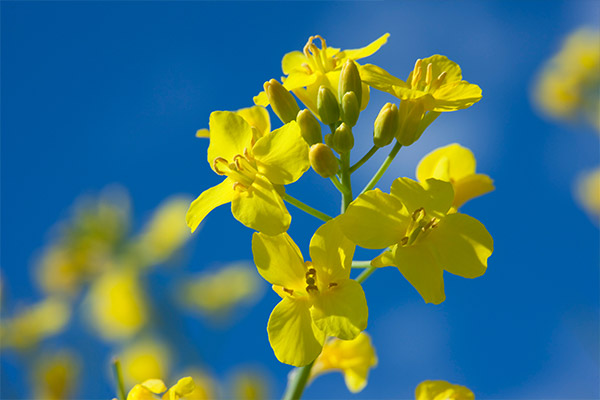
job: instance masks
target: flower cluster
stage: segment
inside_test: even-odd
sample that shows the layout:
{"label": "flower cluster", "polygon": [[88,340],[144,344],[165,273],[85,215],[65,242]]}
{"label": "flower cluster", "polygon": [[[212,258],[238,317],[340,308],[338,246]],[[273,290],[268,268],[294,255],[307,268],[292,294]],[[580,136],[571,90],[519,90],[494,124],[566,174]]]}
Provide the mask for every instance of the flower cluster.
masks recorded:
{"label": "flower cluster", "polygon": [[[253,230],[252,251],[258,272],[281,298],[273,310],[267,324],[268,338],[277,360],[301,368],[292,375],[288,389],[291,397],[300,395],[307,379],[331,370],[343,371],[349,389],[355,393],[365,386],[369,369],[377,365],[377,358],[366,329],[368,318],[367,299],[361,283],[379,268],[395,266],[427,303],[439,304],[445,300],[443,270],[470,279],[485,273],[493,247],[492,237],[479,220],[458,211],[464,203],[495,189],[488,175],[476,173],[475,157],[469,149],[454,143],[438,149],[425,156],[417,167],[416,178],[398,177],[387,192],[375,187],[401,147],[412,145],[441,114],[467,108],[481,100],[481,88],[462,79],[461,67],[443,55],[435,55],[418,60],[405,81],[374,65],[356,62],[375,53],[388,39],[387,33],[362,49],[345,50],[329,47],[320,35],[310,37],[302,51],[294,51],[283,56],[283,80],[270,79],[263,85],[264,90],[254,97],[255,106],[234,111],[215,111],[210,115],[209,128],[198,130],[197,137],[209,138],[208,163],[214,172],[225,177],[222,183],[206,190],[191,204],[187,214],[187,224],[193,232],[214,208],[230,202],[233,217]],[[334,219],[286,193],[285,186],[296,182],[311,167],[321,176],[330,180],[341,193],[341,214]],[[373,124],[373,147],[351,166],[350,162],[359,115],[368,105],[372,88],[392,95],[397,99],[383,105]],[[310,240],[308,261],[287,231],[292,221],[285,203],[291,204],[323,221]],[[392,149],[379,170],[356,197],[353,193],[351,176],[375,153],[394,142]],[[381,250],[380,255],[367,262],[353,261],[356,246]],[[284,125],[272,131],[268,105]],[[365,269],[357,278],[351,278],[353,268]],[[421,395],[434,389],[419,389],[418,398],[438,397]]]}

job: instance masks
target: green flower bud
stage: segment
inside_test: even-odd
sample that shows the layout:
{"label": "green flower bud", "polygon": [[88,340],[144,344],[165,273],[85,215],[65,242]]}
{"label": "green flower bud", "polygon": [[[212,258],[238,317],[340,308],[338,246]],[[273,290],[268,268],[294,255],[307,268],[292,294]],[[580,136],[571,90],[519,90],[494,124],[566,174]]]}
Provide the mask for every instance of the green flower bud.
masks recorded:
{"label": "green flower bud", "polygon": [[352,127],[352,126],[356,125],[360,112],[359,104],[355,92],[351,91],[344,94],[341,104],[342,118],[343,122]]}
{"label": "green flower bud", "polygon": [[321,121],[325,124],[329,125],[334,123],[338,121],[339,117],[339,108],[337,102],[337,100],[331,90],[324,86],[320,86],[318,93],[317,100],[317,107]]}
{"label": "green flower bud", "polygon": [[425,113],[425,105],[423,101],[417,101],[415,102],[407,102],[407,107],[404,113],[405,117],[403,121],[401,121],[401,127],[398,132],[397,136],[398,142],[404,146],[408,146],[412,144],[417,140],[423,132],[418,129]]}
{"label": "green flower bud", "polygon": [[333,148],[333,134],[329,133],[324,136],[324,143],[328,146],[332,148]]}
{"label": "green flower bud", "polygon": [[295,119],[299,111],[299,106],[291,93],[280,84],[276,79],[272,79],[264,84],[264,89],[272,109],[284,124],[289,122]]}
{"label": "green flower bud", "polygon": [[354,92],[358,101],[358,107],[360,110],[362,95],[362,83],[358,69],[355,63],[351,60],[347,60],[344,64],[340,73],[339,90],[338,94],[340,99],[343,99],[343,96],[348,92]]}
{"label": "green flower bud", "polygon": [[322,143],[318,143],[311,146],[309,152],[309,160],[312,167],[319,175],[325,178],[333,176],[338,172],[339,168],[338,160],[330,147]]}
{"label": "green flower bud", "polygon": [[397,106],[391,103],[386,103],[379,112],[374,124],[373,139],[375,146],[380,147],[384,147],[391,143],[399,128],[399,114]]}
{"label": "green flower bud", "polygon": [[334,148],[340,153],[349,151],[353,148],[354,144],[354,139],[351,127],[344,123],[342,123],[335,131],[333,135],[333,140]]}
{"label": "green flower bud", "polygon": [[322,141],[321,125],[318,121],[308,109],[305,109],[300,111],[297,115],[296,120],[300,128],[302,136],[309,145],[313,145]]}

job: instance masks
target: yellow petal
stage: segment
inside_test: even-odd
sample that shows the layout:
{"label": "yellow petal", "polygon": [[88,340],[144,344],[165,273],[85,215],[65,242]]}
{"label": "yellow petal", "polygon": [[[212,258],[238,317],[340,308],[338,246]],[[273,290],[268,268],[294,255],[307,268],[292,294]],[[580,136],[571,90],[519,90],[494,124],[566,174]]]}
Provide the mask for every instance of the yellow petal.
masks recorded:
{"label": "yellow petal", "polygon": [[294,120],[280,128],[260,138],[255,144],[253,150],[259,172],[267,177],[272,183],[283,185],[295,182],[310,167],[308,156],[309,147],[305,140],[302,138],[299,126]]}
{"label": "yellow petal", "polygon": [[453,274],[468,278],[474,278],[484,274],[487,267],[487,260],[493,252],[493,239],[484,226],[479,221],[467,215],[458,213],[448,215],[425,239],[434,249],[443,268]]}
{"label": "yellow petal", "polygon": [[410,246],[396,246],[394,253],[394,260],[396,266],[404,276],[422,296],[426,303],[441,304],[445,299],[443,276],[443,269],[439,262],[435,257],[430,247],[425,243],[420,243]]}
{"label": "yellow petal", "polygon": [[254,233],[252,240],[252,250],[255,263],[258,269],[259,274],[266,280],[272,284],[294,290],[303,291],[306,285],[305,280],[305,274],[306,272],[302,255],[297,246],[286,232],[275,236],[271,236],[260,233]]}
{"label": "yellow petal", "polygon": [[415,396],[416,400],[445,400],[449,399],[456,400],[474,400],[475,397],[472,391],[465,387],[460,385],[451,384],[445,381],[424,381],[418,385],[415,391]]}
{"label": "yellow petal", "polygon": [[339,53],[337,57],[342,59],[341,65],[347,59],[355,60],[367,57],[375,53],[386,43],[390,33],[386,33],[368,45],[362,48],[356,49],[345,50]]}
{"label": "yellow petal", "polygon": [[451,183],[435,179],[428,179],[422,183],[417,182],[407,178],[398,178],[393,183],[391,189],[391,194],[397,198],[403,203],[407,210],[409,215],[419,208],[424,207],[427,217],[434,216],[442,219],[452,204],[454,195]]}
{"label": "yellow petal", "polygon": [[210,133],[208,129],[198,129],[196,133],[196,137],[201,138],[208,138],[210,137]]}
{"label": "yellow petal", "polygon": [[230,178],[224,179],[224,181],[217,185],[204,191],[200,196],[191,203],[186,215],[186,221],[192,232],[194,232],[198,226],[210,211],[221,205],[232,201],[234,192],[233,189],[233,182]]}
{"label": "yellow petal", "polygon": [[395,266],[394,254],[393,252],[396,246],[395,244],[391,249],[391,251],[386,251],[371,261],[371,265],[377,268],[385,267],[390,266]]}
{"label": "yellow petal", "polygon": [[311,309],[311,314],[314,321],[318,328],[324,332],[327,336],[334,336],[346,340],[351,340],[358,336],[360,332],[366,328],[368,317],[368,309],[364,291],[359,283],[350,279],[337,281],[337,285],[322,291],[314,297],[313,307]]}
{"label": "yellow petal", "polygon": [[293,71],[289,76],[284,79],[283,85],[287,90],[292,91],[298,88],[306,87],[312,85],[319,79],[319,75],[302,70],[297,71]]}
{"label": "yellow petal", "polygon": [[[476,165],[476,161],[472,152],[467,148],[461,146],[458,144],[454,143],[449,145],[439,148],[429,153],[422,159],[417,167],[416,174],[418,180],[423,182],[430,178],[434,178],[444,180],[451,180],[456,181],[462,178],[475,173]],[[439,167],[439,164],[445,162],[447,166],[447,174],[449,179],[444,179],[436,175],[436,171]]]}
{"label": "yellow petal", "polygon": [[328,282],[349,278],[355,246],[344,234],[339,225],[339,219],[334,219],[327,222],[317,229],[310,242],[310,253],[312,261],[320,280],[324,279]]}
{"label": "yellow petal", "polygon": [[163,381],[159,379],[148,379],[142,383],[142,387],[143,386],[153,393],[158,394],[166,391],[168,389],[167,388]]}
{"label": "yellow petal", "polygon": [[359,246],[372,249],[378,249],[387,247],[400,241],[404,235],[410,218],[400,212],[404,207],[398,198],[376,189],[362,194],[351,203],[344,214],[339,217],[341,228],[347,237]]}
{"label": "yellow petal", "polygon": [[257,174],[251,186],[246,190],[235,190],[232,202],[232,213],[236,219],[249,228],[271,235],[276,235],[286,231],[290,225],[291,217],[288,212],[279,193],[266,177],[260,174]]}
{"label": "yellow petal", "polygon": [[244,148],[251,149],[252,131],[250,125],[240,116],[233,112],[225,111],[217,111],[212,113],[211,112],[209,125],[210,127],[210,143],[208,149],[208,161],[212,169],[214,170],[213,162],[217,157],[221,157],[232,163],[235,155],[244,154]]}
{"label": "yellow petal", "polygon": [[196,387],[194,382],[191,377],[185,377],[180,379],[179,379],[177,383],[173,386],[163,395],[162,400],[178,400],[192,393]]}
{"label": "yellow petal", "polygon": [[254,100],[255,105],[265,107],[269,105],[269,101],[267,96],[265,92],[263,91],[261,91],[258,95],[253,97],[253,102]]}
{"label": "yellow petal", "polygon": [[280,362],[298,367],[306,365],[313,361],[320,353],[323,345],[324,337],[324,333],[320,331],[314,323],[311,317],[307,302],[302,299],[298,300],[286,297],[275,307],[269,319],[267,329],[270,344],[274,351],[276,357]]}
{"label": "yellow petal", "polygon": [[467,201],[471,199],[482,195],[494,190],[493,180],[488,176],[484,174],[474,174],[454,182],[455,197],[453,204],[453,208],[457,209],[463,205]]}
{"label": "yellow petal", "polygon": [[[142,385],[141,384],[137,384],[130,390],[127,396],[127,400],[156,400],[156,398],[151,391]],[[166,386],[165,389],[166,391]]]}
{"label": "yellow petal", "polygon": [[303,69],[302,64],[308,64],[309,62],[305,55],[299,51],[293,51],[284,55],[282,62],[282,69],[284,74],[289,75],[293,71],[297,69]]}
{"label": "yellow petal", "polygon": [[259,106],[252,106],[254,107],[243,108],[236,111],[236,113],[242,117],[250,126],[254,126],[260,132],[261,136],[263,136],[270,132],[271,127],[269,115],[267,109],[263,107]]}
{"label": "yellow petal", "polygon": [[467,108],[479,101],[482,97],[482,92],[479,86],[463,81],[445,84],[435,91],[432,94],[435,99],[435,105],[432,111],[441,112],[453,111]]}

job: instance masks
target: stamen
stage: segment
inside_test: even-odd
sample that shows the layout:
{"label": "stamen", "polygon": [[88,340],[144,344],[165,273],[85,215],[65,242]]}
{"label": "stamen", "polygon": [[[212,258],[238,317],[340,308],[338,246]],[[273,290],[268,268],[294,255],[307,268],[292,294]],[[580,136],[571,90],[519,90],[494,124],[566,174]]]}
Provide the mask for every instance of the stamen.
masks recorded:
{"label": "stamen", "polygon": [[409,238],[405,236],[405,237],[402,238],[399,243],[400,243],[401,246],[405,246],[408,242]]}
{"label": "stamen", "polygon": [[432,63],[429,63],[427,66],[426,77],[425,81],[426,85],[430,85],[432,81]]}
{"label": "stamen", "polygon": [[309,64],[305,63],[304,63],[300,65],[304,68],[305,68],[308,74],[312,74],[313,72]]}
{"label": "stamen", "polygon": [[223,164],[223,163],[228,166],[228,164],[229,164],[227,160],[221,157],[218,157],[213,160],[213,168],[217,174],[222,175],[226,175],[226,173],[220,170],[218,166],[219,163]]}
{"label": "stamen", "polygon": [[258,172],[257,171],[251,163],[243,156],[238,154],[234,158],[234,160],[237,170],[241,172],[242,171],[248,172],[251,174],[255,174]]}
{"label": "stamen", "polygon": [[440,87],[444,82],[448,72],[444,71],[436,78],[436,80],[432,82],[431,86],[431,90],[434,90]]}
{"label": "stamen", "polygon": [[303,49],[303,53],[304,53],[306,57],[310,59],[311,57],[309,52],[309,48],[312,44],[312,42],[314,38],[313,36],[310,36],[308,40]]}
{"label": "stamen", "polygon": [[411,88],[416,88],[417,85],[421,78],[422,72],[422,61],[421,59],[417,59],[417,60],[414,67],[413,72],[411,83]]}
{"label": "stamen", "polygon": [[331,282],[330,284],[329,282],[328,288],[331,288],[337,286],[337,283],[333,282]]}
{"label": "stamen", "polygon": [[248,190],[248,187],[244,185],[239,182],[234,182],[233,185],[233,190],[246,191]]}
{"label": "stamen", "polygon": [[426,212],[423,207],[421,207],[413,212],[412,217],[413,221],[417,222],[424,218],[426,214]]}
{"label": "stamen", "polygon": [[291,289],[283,288],[283,291],[289,294],[290,296],[293,295],[293,290]]}
{"label": "stamen", "polygon": [[318,293],[319,291],[316,285],[308,285],[306,288],[307,293],[311,294],[309,293],[312,291],[316,291]]}

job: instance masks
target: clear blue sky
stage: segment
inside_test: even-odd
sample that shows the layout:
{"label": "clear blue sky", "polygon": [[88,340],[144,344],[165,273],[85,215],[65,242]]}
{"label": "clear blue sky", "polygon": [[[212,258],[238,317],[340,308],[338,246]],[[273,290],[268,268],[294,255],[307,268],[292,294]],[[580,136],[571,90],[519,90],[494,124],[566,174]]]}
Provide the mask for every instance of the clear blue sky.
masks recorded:
{"label": "clear blue sky", "polygon": [[[2,276],[12,298],[32,302],[40,297],[30,280],[33,255],[42,247],[53,224],[67,215],[70,204],[82,193],[95,193],[108,184],[119,183],[131,191],[136,221],[142,221],[163,199],[174,193],[197,195],[220,180],[206,164],[206,141],[194,138],[195,129],[207,127],[210,111],[248,107],[266,79],[281,77],[280,59],[286,52],[302,48],[308,36],[320,33],[332,47],[359,48],[389,31],[389,42],[369,60],[404,79],[416,59],[442,53],[461,65],[465,79],[483,88],[483,100],[468,110],[442,115],[415,146],[403,150],[379,186],[386,190],[396,176],[413,176],[418,159],[435,148],[455,141],[474,150],[480,171],[493,177],[498,190],[465,206],[462,211],[482,221],[495,239],[495,250],[484,277],[472,280],[446,275],[446,302],[439,306],[427,305],[395,269],[379,271],[364,284],[370,309],[369,330],[379,354],[379,365],[372,373],[368,387],[355,398],[410,398],[417,383],[426,379],[443,379],[468,386],[481,398],[599,398],[599,231],[571,197],[576,174],[599,164],[598,137],[591,130],[566,126],[541,118],[530,103],[529,90],[538,66],[558,48],[563,37],[579,25],[600,23],[600,1],[528,1],[268,2],[1,2],[1,104]],[[236,364],[260,363],[272,375],[275,396],[282,392],[289,367],[278,363],[268,344],[265,323],[278,298],[272,291],[233,328],[227,332],[215,331],[201,323],[189,322],[181,330],[200,348],[201,360],[181,358],[180,364],[202,363],[222,377]],[[190,245],[188,271],[201,271],[222,262],[251,259],[251,231],[235,221],[226,206],[213,212]],[[338,199],[332,185],[311,172],[287,189],[294,196],[332,215],[338,211]],[[103,369],[108,356],[96,351],[86,359],[85,379],[78,398],[108,398],[114,395],[106,374],[93,375]],[[321,377],[306,390],[306,398],[349,398],[339,374]],[[358,126],[357,148],[369,149],[372,119],[389,97],[375,93]],[[289,207],[293,218],[290,233],[304,251],[318,222]],[[2,356],[2,381],[24,379],[12,362],[14,357]],[[370,161],[355,177],[358,187],[365,183],[384,155]],[[0,395],[9,397],[3,383]],[[77,337],[76,326],[67,337]]]}

